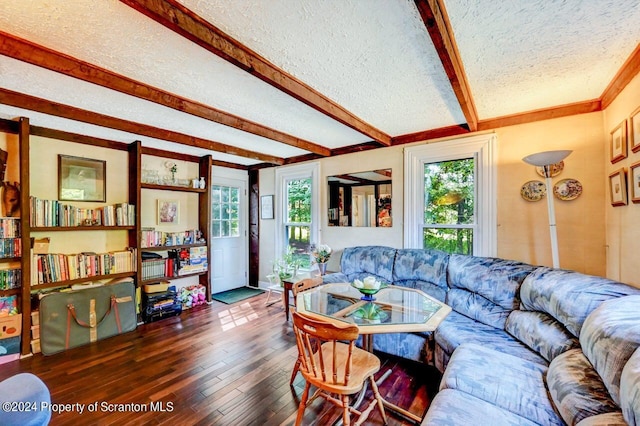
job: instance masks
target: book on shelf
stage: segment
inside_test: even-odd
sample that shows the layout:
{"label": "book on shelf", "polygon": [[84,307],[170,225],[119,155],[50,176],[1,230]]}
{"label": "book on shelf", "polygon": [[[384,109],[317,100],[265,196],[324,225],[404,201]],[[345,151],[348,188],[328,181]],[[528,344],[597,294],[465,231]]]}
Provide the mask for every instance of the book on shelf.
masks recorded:
{"label": "book on shelf", "polygon": [[200,230],[196,229],[179,232],[170,232],[156,231],[155,228],[149,227],[141,228],[141,248],[160,247],[167,247],[194,244],[203,242],[202,238],[202,234]]}
{"label": "book on shelf", "polygon": [[20,238],[20,223],[19,218],[8,217],[6,218],[0,218],[0,238],[5,239],[16,238]]}
{"label": "book on shelf", "polygon": [[86,278],[97,276],[128,272],[134,272],[136,264],[136,249],[131,249],[103,253],[95,253],[89,252],[74,254],[46,253],[42,254],[32,253],[32,281],[34,285]]}
{"label": "book on shelf", "polygon": [[10,258],[21,257],[22,253],[22,244],[21,239],[17,238],[0,238],[0,258]]}
{"label": "book on shelf", "polygon": [[12,268],[10,269],[0,269],[0,290],[6,290],[20,288],[21,286],[21,269]]}
{"label": "book on shelf", "polygon": [[128,203],[121,203],[94,208],[85,208],[79,207],[69,204],[64,204],[57,200],[45,200],[32,196],[30,198],[30,216],[29,218],[31,227],[54,227],[58,226],[63,227],[86,226],[135,226],[135,206]]}

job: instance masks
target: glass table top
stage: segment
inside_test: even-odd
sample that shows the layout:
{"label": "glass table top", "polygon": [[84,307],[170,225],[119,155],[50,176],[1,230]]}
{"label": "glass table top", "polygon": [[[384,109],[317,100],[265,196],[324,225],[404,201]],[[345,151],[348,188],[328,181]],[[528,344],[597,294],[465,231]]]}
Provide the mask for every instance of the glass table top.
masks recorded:
{"label": "glass table top", "polygon": [[365,296],[348,283],[325,284],[297,295],[296,309],[301,312],[344,322],[357,324],[360,328],[360,333],[365,334],[397,332],[433,331],[452,309],[445,304],[419,290],[396,286],[389,286],[380,290],[374,297],[373,301],[361,300]]}

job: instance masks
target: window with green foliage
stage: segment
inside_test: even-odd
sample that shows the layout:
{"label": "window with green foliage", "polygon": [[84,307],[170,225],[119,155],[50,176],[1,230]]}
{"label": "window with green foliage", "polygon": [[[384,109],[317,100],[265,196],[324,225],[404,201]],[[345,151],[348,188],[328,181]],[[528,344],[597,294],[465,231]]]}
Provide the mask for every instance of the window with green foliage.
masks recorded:
{"label": "window with green foliage", "polygon": [[310,266],[309,249],[311,241],[312,199],[312,178],[304,178],[302,179],[294,179],[286,181],[286,194],[287,198],[285,220],[285,245],[293,249],[293,256],[301,266],[306,267]]}
{"label": "window with green foliage", "polygon": [[235,187],[212,185],[212,238],[235,237],[239,236],[239,206],[240,202],[239,197],[239,189]]}
{"label": "window with green foliage", "polygon": [[475,223],[475,167],[473,158],[457,159],[459,160],[443,161],[424,164],[424,206],[423,247],[441,250],[450,253],[473,255],[473,243]]}

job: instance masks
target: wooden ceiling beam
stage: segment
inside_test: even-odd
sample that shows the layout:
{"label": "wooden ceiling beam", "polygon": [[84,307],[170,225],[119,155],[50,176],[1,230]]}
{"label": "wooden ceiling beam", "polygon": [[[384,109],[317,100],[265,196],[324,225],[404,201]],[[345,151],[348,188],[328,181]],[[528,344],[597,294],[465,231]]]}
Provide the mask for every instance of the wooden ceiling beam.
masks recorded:
{"label": "wooden ceiling beam", "polygon": [[563,117],[593,112],[597,112],[602,110],[601,105],[601,100],[594,100],[575,103],[549,108],[531,111],[479,121],[478,126],[478,131],[491,130],[503,127],[534,122],[539,121]]}
{"label": "wooden ceiling beam", "polygon": [[266,162],[279,165],[284,164],[284,159],[273,156],[255,152],[213,141],[169,130],[159,128],[97,113],[16,92],[0,88],[0,103],[42,113],[113,129],[189,146],[196,147]]}
{"label": "wooden ceiling beam", "polygon": [[609,84],[600,97],[602,110],[606,109],[627,85],[640,71],[640,42]]}
{"label": "wooden ceiling beam", "polygon": [[179,3],[175,0],[120,0],[120,1],[225,60],[322,113],[361,133],[370,137],[380,144],[387,146],[391,145],[391,137],[383,132],[362,120],[335,102],[273,64],[257,53],[245,46]]}
{"label": "wooden ceiling beam", "polygon": [[324,156],[330,155],[330,149],[225,112],[220,110],[148,85],[72,57],[0,31],[0,54],[78,79],[161,105],[249,133],[263,137]]}
{"label": "wooden ceiling beam", "polygon": [[416,5],[437,52],[444,68],[468,125],[470,131],[477,131],[478,115],[469,85],[447,13],[442,0],[415,0]]}

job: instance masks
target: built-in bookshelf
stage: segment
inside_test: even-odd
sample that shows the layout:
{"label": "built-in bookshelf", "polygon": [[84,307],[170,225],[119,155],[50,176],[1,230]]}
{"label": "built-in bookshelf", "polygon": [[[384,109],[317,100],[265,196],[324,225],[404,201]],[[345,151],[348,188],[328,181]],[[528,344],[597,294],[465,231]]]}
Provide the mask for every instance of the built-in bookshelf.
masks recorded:
{"label": "built-in bookshelf", "polygon": [[135,226],[136,222],[135,209],[135,205],[126,202],[94,208],[84,208],[69,204],[63,203],[57,200],[46,200],[31,196],[29,205],[30,209],[29,222],[31,227],[64,227],[69,228],[82,226],[86,227],[99,226]]}

